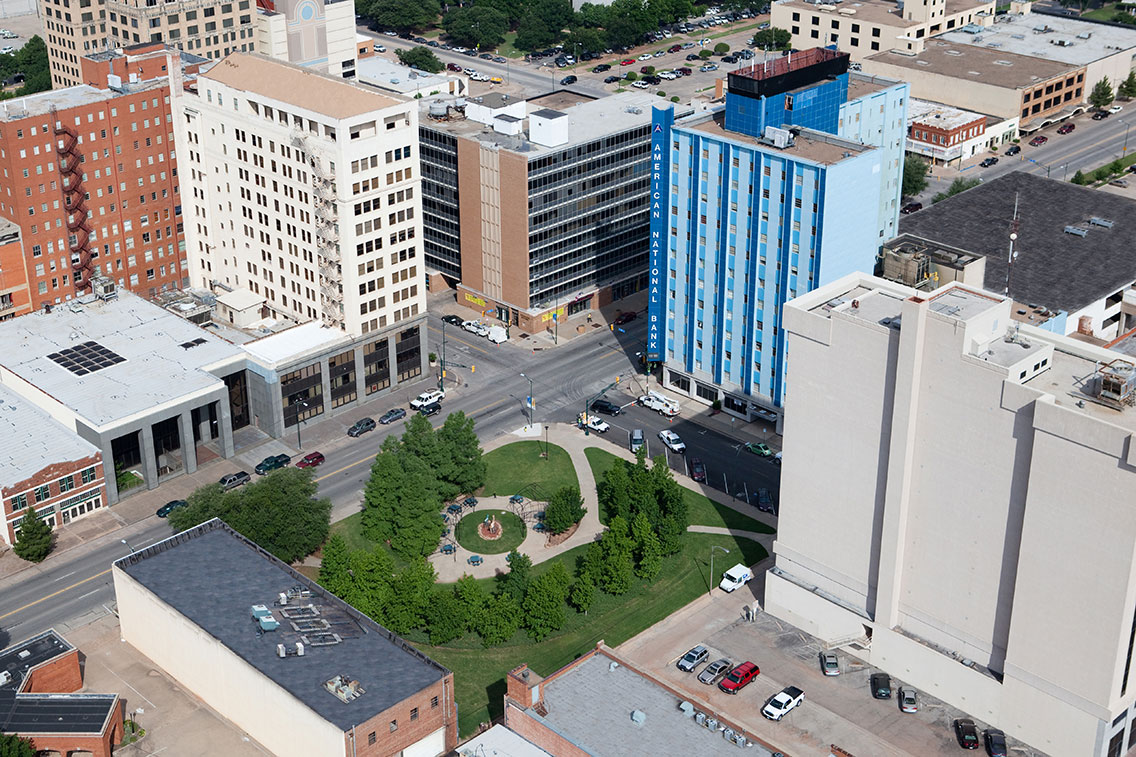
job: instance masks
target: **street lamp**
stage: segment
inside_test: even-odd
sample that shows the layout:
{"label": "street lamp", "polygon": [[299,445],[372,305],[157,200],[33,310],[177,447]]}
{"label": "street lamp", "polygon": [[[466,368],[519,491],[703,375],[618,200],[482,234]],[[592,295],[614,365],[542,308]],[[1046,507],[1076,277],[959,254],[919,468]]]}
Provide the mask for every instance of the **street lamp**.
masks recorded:
{"label": "street lamp", "polygon": [[125,538],[121,538],[120,541],[130,549],[131,554],[133,554],[138,550],[136,550],[129,544]]}
{"label": "street lamp", "polygon": [[[297,429],[297,446],[298,450],[302,450],[301,431],[302,418],[300,416],[300,412],[297,412],[297,421],[296,425]],[[292,404],[301,406],[301,407],[306,409],[309,405],[308,399],[298,399],[299,395],[294,395],[292,398]]]}
{"label": "street lamp", "polygon": [[1126,155],[1129,130],[1131,126],[1131,122],[1126,122],[1126,127],[1124,143],[1122,150],[1122,156]]}
{"label": "street lamp", "polygon": [[710,585],[708,594],[712,595],[714,573],[713,568],[714,550],[720,550],[729,555],[730,550],[713,544],[711,551],[710,566]]}
{"label": "street lamp", "polygon": [[529,415],[529,426],[533,425],[534,404],[535,405],[533,394],[533,380],[524,373],[523,372],[519,375],[528,381],[530,389],[528,398],[529,410],[528,417]]}

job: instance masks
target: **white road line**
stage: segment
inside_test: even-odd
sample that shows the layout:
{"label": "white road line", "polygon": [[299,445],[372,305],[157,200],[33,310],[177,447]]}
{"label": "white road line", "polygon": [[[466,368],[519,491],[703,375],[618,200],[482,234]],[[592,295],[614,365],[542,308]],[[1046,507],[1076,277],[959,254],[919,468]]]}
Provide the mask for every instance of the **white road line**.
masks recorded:
{"label": "white road line", "polygon": [[78,571],[73,571],[71,572],[66,574],[55,579],[54,579],[53,583],[64,579],[76,574],[77,572]]}

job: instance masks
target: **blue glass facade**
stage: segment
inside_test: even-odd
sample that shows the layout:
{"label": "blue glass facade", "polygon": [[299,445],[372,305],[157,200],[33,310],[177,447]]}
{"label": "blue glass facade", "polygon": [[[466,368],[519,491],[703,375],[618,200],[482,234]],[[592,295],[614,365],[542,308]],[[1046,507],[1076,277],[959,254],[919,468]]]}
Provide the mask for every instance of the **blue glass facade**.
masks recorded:
{"label": "blue glass facade", "polygon": [[838,132],[840,111],[847,99],[848,87],[848,74],[844,73],[831,80],[825,81],[801,91],[777,93],[771,96],[751,97],[728,94],[725,111],[725,125],[727,130],[755,137],[763,135],[767,126],[779,127],[798,126],[834,134]]}

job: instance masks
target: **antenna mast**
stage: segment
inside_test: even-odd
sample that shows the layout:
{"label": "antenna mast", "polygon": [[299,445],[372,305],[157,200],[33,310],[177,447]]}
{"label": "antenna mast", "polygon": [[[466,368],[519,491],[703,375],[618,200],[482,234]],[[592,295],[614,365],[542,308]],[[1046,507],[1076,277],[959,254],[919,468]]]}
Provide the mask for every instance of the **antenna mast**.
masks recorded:
{"label": "antenna mast", "polygon": [[1010,240],[1008,257],[1007,262],[1007,270],[1004,294],[1009,297],[1009,292],[1013,263],[1017,256],[1015,245],[1018,235],[1020,224],[1018,213],[1019,201],[1020,193],[1015,193],[1015,201],[1014,214],[1011,222],[1009,238]]}

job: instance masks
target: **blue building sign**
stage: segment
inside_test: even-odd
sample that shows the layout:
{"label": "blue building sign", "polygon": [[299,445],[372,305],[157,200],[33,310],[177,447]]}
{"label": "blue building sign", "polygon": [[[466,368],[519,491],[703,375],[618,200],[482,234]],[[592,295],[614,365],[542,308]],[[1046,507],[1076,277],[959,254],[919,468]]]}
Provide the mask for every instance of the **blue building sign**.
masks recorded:
{"label": "blue building sign", "polygon": [[667,267],[667,236],[670,171],[670,132],[674,117],[673,107],[661,108],[655,107],[652,114],[650,217],[650,231],[648,301],[647,317],[648,321],[646,356],[648,361],[657,362],[663,360],[663,326],[665,321],[664,278]]}

